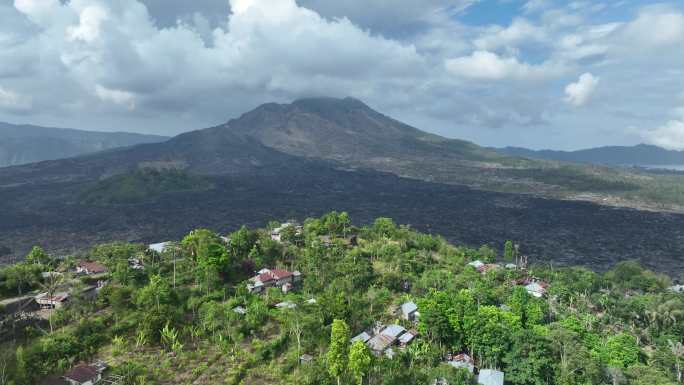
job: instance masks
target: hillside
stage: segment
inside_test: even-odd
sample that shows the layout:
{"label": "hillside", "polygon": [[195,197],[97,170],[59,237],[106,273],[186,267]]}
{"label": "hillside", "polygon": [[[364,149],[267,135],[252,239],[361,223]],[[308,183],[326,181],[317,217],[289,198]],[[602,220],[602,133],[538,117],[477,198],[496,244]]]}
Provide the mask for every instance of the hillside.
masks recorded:
{"label": "hillside", "polygon": [[[224,230],[226,221],[261,226],[273,218],[317,215],[333,209],[344,209],[366,222],[373,217],[391,215],[424,231],[438,231],[453,241],[472,245],[495,242],[503,237],[534,245],[529,255],[562,264],[582,264],[600,271],[623,259],[638,259],[652,269],[683,275],[681,257],[684,253],[681,229],[684,217],[676,213],[619,209],[608,206],[674,208],[684,197],[681,176],[657,176],[608,168],[505,157],[470,143],[431,135],[391,119],[352,99],[308,99],[289,104],[267,104],[219,126],[183,134],[162,143],[153,143],[72,158],[0,169],[0,257],[6,260],[23,255],[36,242],[62,255],[100,242],[117,239],[151,242],[177,237],[197,226]],[[577,200],[600,202],[602,206]]]}
{"label": "hillside", "polygon": [[[0,269],[0,320],[0,335],[0,357],[5,358],[2,378],[16,384],[68,384],[63,379],[104,377],[103,383],[178,385],[298,384],[303,385],[411,385],[418,384],[475,385],[494,375],[500,385],[677,385],[684,353],[684,294],[677,292],[668,276],[652,272],[633,262],[621,262],[602,274],[578,267],[559,268],[526,258],[512,242],[501,240],[495,246],[471,247],[447,242],[439,236],[421,233],[385,217],[372,220],[365,226],[355,226],[348,214],[335,212],[285,225],[273,220],[266,229],[242,227],[231,234],[196,228],[157,251],[140,244],[120,242],[99,245],[66,261],[56,258],[34,247],[27,262]],[[37,303],[16,310],[34,297],[43,304],[48,296],[57,307],[39,310]]]}
{"label": "hillside", "polygon": [[425,181],[462,185],[487,190],[531,194],[554,198],[588,200],[604,204],[642,208],[679,210],[684,206],[683,177],[675,175],[658,175],[631,170],[510,157],[465,141],[450,139],[427,133],[383,115],[355,99],[316,98],[299,100],[291,104],[265,104],[223,125],[184,134],[163,143],[152,144],[74,159],[0,170],[0,182],[4,185],[97,179],[134,170],[141,167],[182,169],[188,172],[206,175],[247,175],[254,171],[275,173],[287,169],[298,169],[317,162],[326,162],[345,169],[370,169]]}
{"label": "hillside", "polygon": [[640,144],[635,146],[610,146],[572,151],[536,150],[530,150],[525,148],[515,147],[507,147],[496,150],[506,155],[540,159],[556,160],[569,162],[599,164],[621,166],[640,166],[644,165],[653,166],[663,166],[684,165],[684,151],[668,150],[657,146],[644,144]]}
{"label": "hillside", "polygon": [[122,147],[145,143],[161,142],[169,138],[158,136],[119,132],[97,132],[58,128],[52,128],[29,125],[16,125],[0,122],[0,167],[18,165],[49,160],[60,159]]}

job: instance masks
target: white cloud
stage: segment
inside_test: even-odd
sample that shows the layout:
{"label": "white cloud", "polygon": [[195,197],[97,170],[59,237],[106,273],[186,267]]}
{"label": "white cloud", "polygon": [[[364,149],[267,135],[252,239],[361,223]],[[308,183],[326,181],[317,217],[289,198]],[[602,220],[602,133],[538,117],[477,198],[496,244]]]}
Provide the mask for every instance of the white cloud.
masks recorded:
{"label": "white cloud", "polygon": [[95,88],[95,93],[99,99],[105,102],[111,102],[118,105],[124,106],[130,110],[134,110],[136,101],[135,96],[133,93],[125,91],[107,88],[97,84]]}
{"label": "white cloud", "polygon": [[80,12],[79,19],[80,21],[78,26],[72,26],[67,29],[67,34],[71,40],[81,40],[89,43],[97,40],[100,36],[100,30],[102,22],[107,19],[107,11],[100,6],[92,5],[93,6],[88,6]]}
{"label": "white cloud", "polygon": [[656,145],[669,149],[678,150],[684,150],[684,120],[671,120],[656,130],[648,131],[644,134],[644,138],[650,143]]}
{"label": "white cloud", "polygon": [[502,57],[494,53],[487,51],[476,51],[471,54],[472,55],[450,59],[445,62],[446,69],[452,74],[458,77],[473,79],[484,80],[521,79],[540,79],[557,73],[561,70],[549,64],[545,64],[537,66],[521,62],[516,57]]}
{"label": "white cloud", "polygon": [[482,50],[492,51],[502,47],[511,48],[523,43],[542,41],[546,39],[546,35],[543,30],[523,19],[515,19],[510,26],[504,28],[497,26],[490,27],[482,36],[475,39],[474,44],[477,49]]}
{"label": "white cloud", "polygon": [[626,47],[634,49],[636,46],[648,48],[657,48],[670,45],[681,44],[684,42],[684,15],[680,10],[668,6],[658,5],[654,5],[641,9],[636,19],[630,22],[625,24],[620,32],[620,37]]}
{"label": "white cloud", "polygon": [[14,111],[26,110],[30,108],[31,104],[30,98],[22,96],[14,91],[1,87],[0,88],[0,110],[5,109],[9,110]]}
{"label": "white cloud", "polygon": [[576,107],[584,106],[588,102],[598,85],[600,79],[594,76],[590,73],[585,73],[580,76],[578,81],[567,85],[565,91],[566,96],[565,101],[570,104]]}

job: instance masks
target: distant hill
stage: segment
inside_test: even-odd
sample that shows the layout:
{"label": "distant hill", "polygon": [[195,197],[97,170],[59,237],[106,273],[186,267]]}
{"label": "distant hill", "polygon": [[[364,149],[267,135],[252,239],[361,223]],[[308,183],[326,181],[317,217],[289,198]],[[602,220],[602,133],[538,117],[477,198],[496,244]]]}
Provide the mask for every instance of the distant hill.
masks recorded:
{"label": "distant hill", "polygon": [[630,166],[651,165],[655,166],[676,165],[684,165],[684,151],[667,150],[657,146],[644,144],[640,144],[635,146],[610,146],[572,151],[537,150],[533,150],[517,147],[506,147],[497,150],[503,154],[538,159],[546,159],[570,162],[626,166]]}
{"label": "distant hill", "polygon": [[138,144],[159,142],[169,139],[165,137],[121,132],[96,132],[59,128],[52,128],[29,125],[17,125],[0,122],[0,167],[10,166],[71,157],[120,147],[124,147]]}

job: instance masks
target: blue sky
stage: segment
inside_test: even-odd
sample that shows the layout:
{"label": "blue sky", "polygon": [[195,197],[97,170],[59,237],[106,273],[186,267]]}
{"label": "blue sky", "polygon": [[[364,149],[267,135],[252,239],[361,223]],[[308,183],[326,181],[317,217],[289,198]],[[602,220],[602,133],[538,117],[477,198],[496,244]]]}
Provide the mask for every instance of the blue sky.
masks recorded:
{"label": "blue sky", "polygon": [[679,1],[607,0],[602,1],[506,0],[246,0],[12,0],[0,4],[0,121],[100,130],[122,130],[171,135],[224,122],[264,102],[287,102],[307,96],[354,96],[385,113],[427,131],[491,146],[515,145],[536,148],[573,149],[612,144],[629,145],[644,142],[684,150],[684,3]]}

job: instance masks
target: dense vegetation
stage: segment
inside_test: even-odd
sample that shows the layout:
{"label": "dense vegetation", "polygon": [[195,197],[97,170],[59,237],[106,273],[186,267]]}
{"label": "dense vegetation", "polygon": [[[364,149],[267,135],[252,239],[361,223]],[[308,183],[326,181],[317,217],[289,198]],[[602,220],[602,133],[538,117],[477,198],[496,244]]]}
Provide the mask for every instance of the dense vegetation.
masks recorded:
{"label": "dense vegetation", "polygon": [[153,200],[164,194],[175,192],[200,191],[210,188],[211,184],[206,178],[188,174],[178,170],[167,170],[141,169],[130,173],[110,177],[96,183],[83,191],[80,198],[83,203],[92,205],[105,204],[133,204]]}
{"label": "dense vegetation", "polygon": [[[526,269],[492,269],[482,274],[467,263],[476,260],[507,263],[520,261],[518,249],[507,241],[500,252],[488,247],[474,249],[450,245],[439,237],[418,233],[383,217],[362,228],[353,227],[347,214],[332,213],[305,221],[301,235],[291,229],[282,233],[282,243],[271,239],[269,230],[239,229],[226,241],[210,230],[195,230],[160,254],[139,245],[116,243],[97,246],[84,257],[107,265],[110,280],[92,303],[78,298],[49,317],[51,332],[41,323],[11,333],[0,354],[0,384],[31,384],[50,374],[60,374],[80,360],[103,359],[130,384],[432,384],[437,379],[449,384],[471,384],[475,379],[466,371],[444,364],[446,353],[468,352],[479,368],[501,368],[508,384],[680,384],[684,354],[684,296],[667,290],[671,283],[668,277],[645,270],[633,262],[622,262],[603,275],[583,268],[556,268],[532,265]],[[40,271],[68,271],[75,263],[74,258],[54,259],[36,247],[25,262],[1,270],[0,283],[5,297],[53,285],[42,280]],[[349,337],[371,329],[376,322],[401,324],[419,331],[417,339],[405,349],[397,349],[394,358],[372,356],[364,343],[350,343]],[[245,281],[263,267],[302,271],[303,281],[292,293],[271,289],[260,295],[247,293]],[[547,297],[535,298],[517,283],[533,277],[549,284]],[[418,325],[399,319],[398,306],[409,300],[416,302],[420,312]],[[61,290],[78,287],[86,277],[72,281],[65,272]],[[128,258],[142,258],[145,269],[132,269]],[[297,308],[275,308],[282,301],[291,301]],[[351,234],[358,236],[358,246],[345,242]],[[311,363],[299,362],[303,353],[314,357]],[[246,310],[243,315],[233,310],[239,305]]]}

